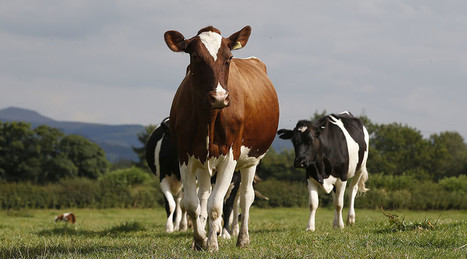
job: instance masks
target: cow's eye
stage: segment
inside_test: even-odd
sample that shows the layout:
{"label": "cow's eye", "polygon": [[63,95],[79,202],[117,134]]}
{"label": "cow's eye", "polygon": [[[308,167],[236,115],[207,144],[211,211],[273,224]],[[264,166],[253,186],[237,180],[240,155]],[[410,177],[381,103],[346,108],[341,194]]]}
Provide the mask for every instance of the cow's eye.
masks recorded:
{"label": "cow's eye", "polygon": [[233,57],[234,56],[230,56],[226,61],[225,64],[227,66],[229,66],[231,61]]}

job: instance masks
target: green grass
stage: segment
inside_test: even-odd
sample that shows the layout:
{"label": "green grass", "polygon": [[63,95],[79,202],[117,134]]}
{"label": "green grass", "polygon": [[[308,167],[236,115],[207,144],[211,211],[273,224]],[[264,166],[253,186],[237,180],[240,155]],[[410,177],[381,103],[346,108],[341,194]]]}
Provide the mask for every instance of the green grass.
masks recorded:
{"label": "green grass", "polygon": [[[64,211],[42,210],[0,211],[0,258],[116,258],[160,258],[187,257],[204,258],[208,257],[219,258],[364,258],[467,258],[467,211],[386,211],[391,214],[397,214],[407,224],[415,224],[428,220],[434,225],[435,229],[416,228],[408,230],[395,228],[389,223],[389,219],[378,210],[357,210],[357,222],[355,226],[340,230],[332,228],[333,211],[329,209],[319,209],[317,213],[317,224],[315,233],[305,231],[308,215],[307,208],[258,209],[252,207],[250,227],[250,247],[242,249],[235,247],[236,239],[227,240],[219,239],[220,251],[214,254],[204,251],[195,251],[191,250],[192,232],[165,234],[165,213],[162,207],[158,209],[108,209],[104,210],[74,209]],[[77,217],[76,225],[53,223],[54,217],[60,213],[73,211]]]}

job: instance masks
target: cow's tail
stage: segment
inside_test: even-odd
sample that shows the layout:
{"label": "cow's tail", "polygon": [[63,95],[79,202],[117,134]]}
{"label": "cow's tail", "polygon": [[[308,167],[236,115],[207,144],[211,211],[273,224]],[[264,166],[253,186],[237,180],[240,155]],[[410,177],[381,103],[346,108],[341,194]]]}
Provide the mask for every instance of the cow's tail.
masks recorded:
{"label": "cow's tail", "polygon": [[366,167],[367,166],[363,166],[362,173],[358,183],[358,195],[359,195],[363,194],[369,190],[369,189],[365,187],[365,183],[368,179],[368,173]]}

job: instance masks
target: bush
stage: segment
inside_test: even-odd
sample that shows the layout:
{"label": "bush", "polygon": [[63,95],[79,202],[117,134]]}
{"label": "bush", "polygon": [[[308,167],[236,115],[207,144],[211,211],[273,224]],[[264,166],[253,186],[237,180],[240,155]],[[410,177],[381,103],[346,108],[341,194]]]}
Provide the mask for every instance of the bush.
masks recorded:
{"label": "bush", "polygon": [[0,182],[0,208],[4,209],[39,208],[57,209],[66,208],[127,208],[131,207],[138,208],[151,208],[163,205],[163,197],[157,179],[140,169],[133,168],[122,170],[118,170],[108,173],[97,180],[85,178],[75,178],[63,179],[56,183],[45,185],[37,185],[26,182],[20,183],[9,183],[4,181]]}

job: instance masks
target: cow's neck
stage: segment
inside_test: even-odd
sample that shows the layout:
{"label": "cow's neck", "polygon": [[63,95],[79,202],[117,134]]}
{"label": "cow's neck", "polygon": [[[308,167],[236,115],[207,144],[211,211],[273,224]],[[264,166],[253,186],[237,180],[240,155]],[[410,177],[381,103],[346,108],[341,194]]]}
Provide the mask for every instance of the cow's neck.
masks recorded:
{"label": "cow's neck", "polygon": [[222,119],[223,109],[212,109],[210,112],[209,120],[206,125],[207,125],[207,148],[208,152],[207,157],[217,157],[220,155],[224,155],[228,152],[221,146],[219,146],[219,143],[226,143],[226,134],[225,130],[222,125]]}

